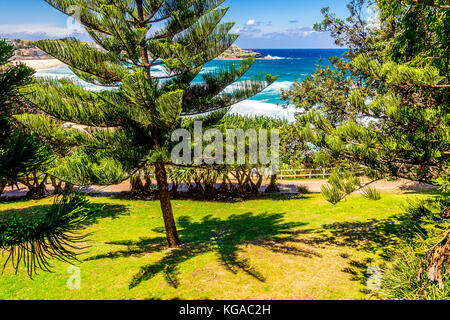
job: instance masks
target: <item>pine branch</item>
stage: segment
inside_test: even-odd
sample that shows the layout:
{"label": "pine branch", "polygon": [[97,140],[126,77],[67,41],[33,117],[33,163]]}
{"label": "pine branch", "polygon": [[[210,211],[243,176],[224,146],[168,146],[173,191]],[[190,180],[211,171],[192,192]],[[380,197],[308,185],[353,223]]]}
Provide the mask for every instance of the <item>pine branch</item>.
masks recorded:
{"label": "pine branch", "polygon": [[17,215],[4,216],[0,221],[0,248],[9,253],[8,257],[4,265],[2,274],[10,261],[17,274],[21,263],[25,266],[30,277],[37,272],[37,268],[46,271],[51,271],[50,259],[56,259],[65,262],[77,261],[78,251],[84,248],[75,244],[82,242],[88,235],[83,235],[79,233],[86,228],[86,223],[96,212],[88,209],[88,203],[83,195],[77,193],[75,194],[64,194],[62,197],[55,199],[54,204],[45,213],[30,215],[28,218]]}

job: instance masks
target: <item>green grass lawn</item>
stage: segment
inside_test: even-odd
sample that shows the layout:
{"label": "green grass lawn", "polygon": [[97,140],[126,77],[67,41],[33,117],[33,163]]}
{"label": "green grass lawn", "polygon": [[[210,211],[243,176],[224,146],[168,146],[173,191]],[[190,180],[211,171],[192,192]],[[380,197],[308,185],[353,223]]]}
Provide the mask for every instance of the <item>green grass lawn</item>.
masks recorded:
{"label": "green grass lawn", "polygon": [[[390,248],[395,247],[400,239],[401,220],[397,219],[407,198],[419,196],[415,194],[382,194],[382,200],[374,202],[358,196],[353,196],[335,206],[325,202],[319,193],[303,196],[282,196],[242,202],[216,202],[174,201],[173,205],[180,234],[184,247],[178,250],[168,250],[165,246],[165,236],[158,201],[132,201],[109,198],[90,198],[91,202],[105,206],[96,223],[88,227],[87,232],[92,232],[85,243],[89,246],[80,257],[81,283],[81,290],[68,290],[67,284],[69,264],[52,260],[54,273],[39,272],[31,281],[23,267],[16,276],[10,264],[0,278],[0,299],[365,299],[374,298],[365,285],[367,268],[371,265],[382,265]],[[0,203],[0,214],[18,211],[31,213],[51,204],[51,198],[39,201],[23,201]],[[0,259],[2,266],[6,258],[4,254]]]}

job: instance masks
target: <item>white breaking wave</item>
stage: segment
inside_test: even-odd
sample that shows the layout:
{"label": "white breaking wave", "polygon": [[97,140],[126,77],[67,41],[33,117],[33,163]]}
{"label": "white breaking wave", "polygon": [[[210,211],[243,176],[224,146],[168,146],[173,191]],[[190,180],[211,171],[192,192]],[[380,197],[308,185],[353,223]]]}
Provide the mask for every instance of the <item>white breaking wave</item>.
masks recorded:
{"label": "white breaking wave", "polygon": [[64,78],[72,80],[85,88],[86,90],[97,91],[108,89],[107,87],[97,86],[90,83],[84,81],[79,78],[70,70],[67,65],[57,67],[48,69],[42,69],[35,72],[35,77],[39,78],[43,78],[62,79]]}
{"label": "white breaking wave", "polygon": [[210,66],[206,67],[203,67],[200,73],[201,74],[212,72],[218,71],[222,68],[219,66]]}
{"label": "white breaking wave", "polygon": [[298,58],[290,57],[283,57],[267,55],[267,56],[262,59],[267,60],[300,60],[304,58],[296,57]]}
{"label": "white breaking wave", "polygon": [[266,55],[268,56],[264,57],[264,59],[269,60],[282,60],[287,58],[285,58],[276,56]]}
{"label": "white breaking wave", "polygon": [[293,106],[282,106],[262,101],[254,100],[247,100],[234,105],[233,105],[229,112],[231,114],[235,114],[254,117],[259,116],[265,116],[277,119],[287,120],[293,122],[295,121],[295,115],[298,110]]}
{"label": "white breaking wave", "polygon": [[[239,103],[232,106],[229,113],[232,114],[237,114],[245,116],[266,116],[291,121],[295,121],[295,114],[298,110],[291,106],[283,106],[267,102],[268,99],[264,100],[247,100]],[[35,75],[37,78],[50,78],[57,79],[68,78],[74,80],[88,90],[97,91],[108,89],[107,87],[96,86],[81,80],[66,66],[60,66],[54,68],[38,70]],[[293,82],[289,81],[280,81],[273,84],[260,93],[260,98],[271,98],[276,97],[281,93],[281,89],[288,89],[292,86]],[[162,66],[157,66],[151,70],[154,75],[163,76],[166,74]],[[228,87],[224,92],[228,92],[232,89],[236,89],[239,85],[239,82],[237,82]],[[212,69],[217,67],[211,67]]]}
{"label": "white breaking wave", "polygon": [[167,72],[165,70],[163,66],[159,65],[151,68],[151,72],[153,76],[162,77],[163,77],[167,76]]}
{"label": "white breaking wave", "polygon": [[36,77],[41,77],[39,78],[45,77],[49,77],[57,79],[66,78],[76,78],[76,77],[70,70],[67,66],[61,66],[57,67],[53,67],[53,68],[37,70],[35,74]]}
{"label": "white breaking wave", "polygon": [[[263,91],[259,94],[269,94],[278,95],[281,93],[281,89],[287,90],[288,89],[294,84],[294,82],[288,81],[280,81],[274,83],[269,86]],[[226,88],[225,87],[224,93],[228,93],[241,87],[246,82],[250,84],[251,83],[251,79],[248,80],[240,81],[233,83]]]}
{"label": "white breaking wave", "polygon": [[294,83],[295,82],[287,81],[277,81],[264,90],[263,93],[273,93],[280,94],[282,89],[285,90],[287,90],[291,88]]}

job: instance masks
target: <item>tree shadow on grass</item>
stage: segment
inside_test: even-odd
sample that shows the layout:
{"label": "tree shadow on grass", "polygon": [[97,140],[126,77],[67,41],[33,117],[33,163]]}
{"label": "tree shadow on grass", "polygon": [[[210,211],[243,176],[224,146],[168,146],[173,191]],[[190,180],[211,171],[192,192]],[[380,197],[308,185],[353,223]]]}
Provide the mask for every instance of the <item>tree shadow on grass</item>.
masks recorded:
{"label": "tree shadow on grass", "polygon": [[[373,274],[373,269],[371,272],[371,267],[373,268],[376,266],[373,266],[374,261],[372,258],[354,259],[349,256],[345,254],[341,254],[341,257],[347,260],[348,266],[342,269],[342,272],[347,273],[351,275],[351,280],[359,282],[361,284],[366,285],[370,275]],[[364,290],[365,294],[368,292]]]}
{"label": "tree shadow on grass", "polygon": [[88,203],[88,209],[94,213],[89,219],[87,223],[89,224],[93,224],[102,219],[109,218],[114,220],[119,218],[123,216],[127,216],[130,215],[128,206],[122,205],[115,205],[100,203]]}
{"label": "tree shadow on grass", "polygon": [[[419,234],[422,238],[427,238],[427,225],[431,225],[445,229],[445,223],[440,226],[439,220],[433,220],[428,216],[416,216],[408,212],[384,219],[373,219],[366,221],[360,221],[340,222],[324,225],[322,226],[323,230],[318,233],[322,243],[354,248],[358,250],[377,255],[382,259],[380,266],[373,265],[374,260],[370,258],[365,258],[355,259],[346,254],[340,256],[347,260],[348,266],[342,269],[342,271],[351,275],[351,279],[367,286],[368,279],[374,272],[373,268],[378,269],[383,269],[386,263],[391,260],[394,252],[399,246],[414,241]],[[369,293],[372,291],[363,288],[362,292]]]}
{"label": "tree shadow on grass", "polygon": [[290,193],[278,193],[274,194],[265,194],[261,196],[264,198],[269,199],[273,201],[280,201],[299,200],[303,200],[309,198],[308,194]]}
{"label": "tree shadow on grass", "polygon": [[410,215],[405,213],[390,217],[386,219],[372,219],[365,221],[339,222],[322,226],[323,229],[321,237],[328,243],[340,246],[350,247],[372,253],[379,253],[384,260],[389,260],[392,251],[398,245],[412,240],[419,234],[426,236],[427,232],[419,220]]}
{"label": "tree shadow on grass", "polygon": [[[278,213],[268,213],[260,214],[247,213],[238,215],[233,215],[224,220],[210,215],[205,217],[200,221],[194,221],[189,217],[185,216],[178,218],[179,232],[184,245],[178,249],[168,250],[166,255],[157,262],[141,267],[140,271],[134,276],[129,286],[131,289],[161,273],[163,274],[168,284],[176,288],[179,284],[179,265],[184,262],[199,255],[212,251],[216,252],[218,260],[226,269],[235,274],[241,271],[260,281],[265,281],[264,275],[253,266],[247,258],[242,257],[245,245],[256,245],[272,251],[311,258],[321,256],[316,252],[307,248],[299,248],[299,243],[306,244],[307,242],[298,239],[298,234],[309,232],[296,230],[298,228],[306,225],[306,223],[284,222],[284,214]],[[88,258],[87,260],[136,256],[144,255],[149,253],[163,250],[166,246],[165,236],[148,239],[142,239],[138,241],[121,241],[111,242],[107,244],[120,245],[126,245],[128,249]],[[163,233],[163,229],[156,229],[155,231]]]}
{"label": "tree shadow on grass", "polygon": [[[98,203],[98,204],[89,203],[86,208],[93,213],[86,221],[82,222],[86,226],[92,225],[96,223],[100,220],[105,218],[109,218],[116,219],[124,215],[128,215],[128,207],[121,205],[114,205]],[[52,205],[40,205],[36,206],[32,206],[19,209],[9,209],[0,211],[0,221],[12,216],[23,217],[23,218],[30,217],[33,215],[42,215],[49,211]]]}

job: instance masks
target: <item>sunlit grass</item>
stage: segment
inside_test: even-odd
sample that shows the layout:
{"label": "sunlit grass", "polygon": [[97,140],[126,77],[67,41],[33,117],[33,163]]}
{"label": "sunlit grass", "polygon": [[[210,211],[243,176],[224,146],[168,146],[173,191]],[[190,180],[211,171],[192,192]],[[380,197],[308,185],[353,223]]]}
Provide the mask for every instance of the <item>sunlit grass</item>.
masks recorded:
{"label": "sunlit grass", "polygon": [[[91,198],[91,202],[104,205],[104,209],[96,224],[89,226],[88,247],[80,257],[81,281],[81,290],[69,290],[66,285],[68,264],[52,260],[54,273],[41,272],[31,280],[23,269],[16,275],[9,264],[0,280],[0,299],[366,299],[372,297],[365,286],[366,270],[369,265],[382,263],[388,249],[395,246],[400,237],[395,219],[389,219],[401,213],[406,199],[418,195],[392,194],[383,193],[380,202],[368,201],[361,196],[353,196],[334,206],[325,201],[319,193],[300,196],[281,196],[242,202],[216,202],[174,201],[173,206],[184,247],[179,250],[168,250],[165,246],[165,236],[158,201],[132,201],[109,198]],[[25,201],[0,203],[0,215],[17,210],[29,213],[51,204],[51,198],[39,201]],[[4,262],[7,257],[1,256],[0,262]]]}

